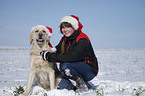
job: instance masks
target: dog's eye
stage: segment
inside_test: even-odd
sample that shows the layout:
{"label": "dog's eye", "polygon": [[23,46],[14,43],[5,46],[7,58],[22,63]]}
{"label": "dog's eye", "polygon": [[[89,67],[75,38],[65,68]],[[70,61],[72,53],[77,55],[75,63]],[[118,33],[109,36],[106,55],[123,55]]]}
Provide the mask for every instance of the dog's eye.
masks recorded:
{"label": "dog's eye", "polygon": [[39,30],[35,31],[35,32],[39,32],[37,31]]}
{"label": "dog's eye", "polygon": [[46,31],[43,31],[43,33],[46,33]]}

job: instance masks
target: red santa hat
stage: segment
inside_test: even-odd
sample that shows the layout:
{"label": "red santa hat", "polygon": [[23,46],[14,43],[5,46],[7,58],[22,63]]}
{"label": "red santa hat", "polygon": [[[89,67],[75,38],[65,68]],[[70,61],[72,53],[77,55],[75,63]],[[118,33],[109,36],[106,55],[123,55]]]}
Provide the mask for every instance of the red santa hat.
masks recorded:
{"label": "red santa hat", "polygon": [[47,34],[48,34],[49,37],[53,36],[52,35],[52,29],[50,27],[41,25],[37,25],[33,27],[32,26],[31,32],[33,32],[36,28],[41,27],[45,29]]}
{"label": "red santa hat", "polygon": [[71,24],[73,26],[75,30],[78,30],[78,28],[80,32],[83,26],[80,22],[78,17],[74,15],[69,15],[71,16],[65,16],[61,18],[60,24],[63,22],[67,22]]}

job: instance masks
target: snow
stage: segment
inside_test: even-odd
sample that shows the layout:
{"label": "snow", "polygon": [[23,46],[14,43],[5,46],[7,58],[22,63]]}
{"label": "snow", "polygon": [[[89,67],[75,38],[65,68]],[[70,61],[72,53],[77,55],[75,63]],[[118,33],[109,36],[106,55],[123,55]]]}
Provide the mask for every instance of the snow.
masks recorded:
{"label": "snow", "polygon": [[[141,96],[145,95],[144,89],[145,91],[145,48],[135,49],[129,48],[131,49],[123,49],[119,48],[121,49],[96,49],[95,52],[99,62],[99,68],[100,68],[98,76],[93,79],[92,82],[97,86],[97,90],[90,90],[86,92],[80,93],[76,93],[73,91],[69,91],[65,89],[63,90],[59,90],[55,89],[53,90],[47,91],[42,88],[38,86],[33,86],[31,93],[29,96],[44,96],[44,94],[47,94],[47,96],[97,96],[97,93],[103,94],[105,96],[129,96],[134,95],[139,92],[140,96]],[[14,96],[15,87],[22,86],[25,88],[27,83],[29,70],[30,55],[29,54],[30,48],[18,48],[11,47],[13,48],[7,47],[0,47],[0,96]]]}

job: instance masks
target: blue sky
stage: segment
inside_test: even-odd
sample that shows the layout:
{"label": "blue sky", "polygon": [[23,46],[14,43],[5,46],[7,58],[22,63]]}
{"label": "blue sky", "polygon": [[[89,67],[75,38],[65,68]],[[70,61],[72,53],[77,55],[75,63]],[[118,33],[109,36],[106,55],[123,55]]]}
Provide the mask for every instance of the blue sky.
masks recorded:
{"label": "blue sky", "polygon": [[57,45],[62,35],[59,30],[59,24],[60,20],[63,16],[70,15],[75,15],[79,17],[80,21],[83,25],[84,26],[82,31],[88,35],[91,41],[94,48],[145,48],[145,0],[0,0],[0,46],[6,46],[27,47],[31,47],[29,43],[29,37],[30,31],[33,26],[41,24],[44,25],[51,27],[53,30],[53,35],[51,38],[51,42],[53,46]]}

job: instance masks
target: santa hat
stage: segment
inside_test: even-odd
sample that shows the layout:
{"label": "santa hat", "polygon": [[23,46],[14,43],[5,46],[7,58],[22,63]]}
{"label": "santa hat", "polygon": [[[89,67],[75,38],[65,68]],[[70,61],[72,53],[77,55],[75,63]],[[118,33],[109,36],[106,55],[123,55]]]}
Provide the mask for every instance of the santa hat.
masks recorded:
{"label": "santa hat", "polygon": [[67,22],[71,24],[74,28],[76,30],[80,29],[78,30],[81,31],[82,27],[83,27],[81,23],[80,22],[78,17],[73,15],[69,15],[71,16],[66,16],[62,17],[61,22],[60,20],[60,24],[63,22]]}
{"label": "santa hat", "polygon": [[31,32],[33,32],[36,28],[41,27],[45,29],[47,34],[48,34],[49,37],[53,36],[52,35],[52,29],[50,27],[41,25],[37,25],[37,26],[32,27]]}

